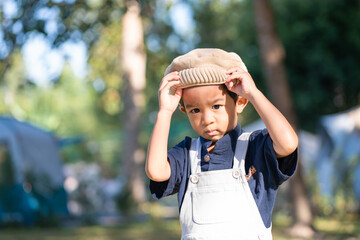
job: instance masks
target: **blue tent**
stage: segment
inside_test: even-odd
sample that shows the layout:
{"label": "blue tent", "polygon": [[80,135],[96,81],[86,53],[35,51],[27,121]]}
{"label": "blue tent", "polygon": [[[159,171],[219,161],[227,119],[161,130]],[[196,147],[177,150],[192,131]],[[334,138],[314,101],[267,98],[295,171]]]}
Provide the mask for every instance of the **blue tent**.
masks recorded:
{"label": "blue tent", "polygon": [[64,179],[62,171],[62,162],[58,153],[58,140],[51,133],[27,123],[19,121],[13,118],[5,117],[0,117],[0,213],[0,223],[9,222],[17,222],[29,225],[36,223],[37,220],[67,214],[66,197],[66,193],[63,187]]}

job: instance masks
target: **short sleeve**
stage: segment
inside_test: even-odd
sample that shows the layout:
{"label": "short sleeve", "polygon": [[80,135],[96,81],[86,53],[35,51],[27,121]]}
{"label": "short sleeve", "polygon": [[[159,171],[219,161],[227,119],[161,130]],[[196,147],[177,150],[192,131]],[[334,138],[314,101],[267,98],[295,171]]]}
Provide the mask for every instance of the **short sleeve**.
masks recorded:
{"label": "short sleeve", "polygon": [[171,170],[171,174],[169,180],[162,182],[157,182],[150,180],[150,191],[152,195],[155,199],[159,199],[163,197],[178,193],[184,174],[186,174],[186,171],[188,163],[187,159],[188,157],[188,152],[190,148],[191,144],[191,138],[187,137],[184,140],[172,148],[168,152],[168,160],[170,164]]}
{"label": "short sleeve", "polygon": [[286,157],[281,158],[277,159],[272,140],[269,135],[267,129],[256,131],[251,135],[250,140],[247,156],[253,160],[255,166],[256,164],[262,171],[267,172],[268,176],[267,182],[265,178],[264,180],[273,188],[276,188],[293,175],[295,171],[298,157],[297,152],[297,148],[293,153]]}
{"label": "short sleeve", "polygon": [[246,171],[252,166],[255,166],[256,171],[249,180],[248,183],[251,190],[260,213],[266,227],[271,227],[271,216],[276,196],[277,191],[280,185],[294,174],[297,162],[297,150],[288,156],[280,159],[277,158],[273,147],[273,143],[267,130],[265,129],[252,132],[250,138],[245,163]]}

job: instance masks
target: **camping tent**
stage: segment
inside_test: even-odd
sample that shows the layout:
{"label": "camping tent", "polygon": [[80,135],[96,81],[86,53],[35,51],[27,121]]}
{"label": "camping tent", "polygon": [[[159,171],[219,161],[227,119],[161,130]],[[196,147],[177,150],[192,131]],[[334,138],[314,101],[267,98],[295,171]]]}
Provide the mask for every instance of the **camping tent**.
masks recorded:
{"label": "camping tent", "polygon": [[327,196],[333,196],[337,189],[343,189],[345,184],[352,185],[354,195],[358,201],[360,198],[360,125],[360,106],[359,106],[344,112],[323,116],[320,120],[320,127],[321,149],[320,147],[317,163],[317,167],[319,171],[319,175],[320,189],[323,194]]}
{"label": "camping tent", "polygon": [[[27,123],[8,117],[0,117],[0,145],[2,146],[3,152],[0,162],[2,171],[12,172],[8,175],[10,179],[1,178],[0,207],[0,221],[6,219],[6,216],[16,216],[17,221],[24,222],[30,224],[34,222],[37,215],[46,216],[62,213],[66,213],[66,195],[63,186],[64,179],[62,171],[62,164],[57,147],[57,140],[54,135],[44,130]],[[10,163],[5,164],[6,160]],[[9,168],[4,169],[5,165]]]}

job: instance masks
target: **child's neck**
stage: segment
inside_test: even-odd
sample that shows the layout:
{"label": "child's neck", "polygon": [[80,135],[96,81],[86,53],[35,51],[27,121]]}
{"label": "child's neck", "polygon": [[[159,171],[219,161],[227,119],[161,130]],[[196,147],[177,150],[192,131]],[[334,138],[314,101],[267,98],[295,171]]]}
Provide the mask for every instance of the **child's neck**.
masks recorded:
{"label": "child's neck", "polygon": [[212,143],[207,149],[208,152],[211,153],[212,153],[215,147],[216,142],[212,142]]}

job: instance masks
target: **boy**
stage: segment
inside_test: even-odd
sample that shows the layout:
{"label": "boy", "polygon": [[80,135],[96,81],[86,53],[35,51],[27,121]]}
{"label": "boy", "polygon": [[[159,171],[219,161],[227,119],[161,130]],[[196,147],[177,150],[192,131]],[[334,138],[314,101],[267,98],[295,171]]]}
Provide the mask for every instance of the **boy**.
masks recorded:
{"label": "boy", "polygon": [[[166,71],[159,89],[159,110],[148,148],[146,167],[146,172],[150,180],[150,188],[154,197],[158,199],[177,192],[180,211],[180,220],[183,240],[207,239],[271,239],[271,215],[278,186],[294,173],[297,162],[297,135],[285,118],[266,98],[257,88],[240,57],[234,53],[229,53],[219,49],[196,49],[186,54],[175,58]],[[171,118],[180,101],[180,111],[187,114],[192,127],[200,137],[196,139],[187,138],[167,152],[167,144]],[[238,114],[242,112],[249,100],[251,102],[268,129],[247,133],[243,131],[238,123]]]}

